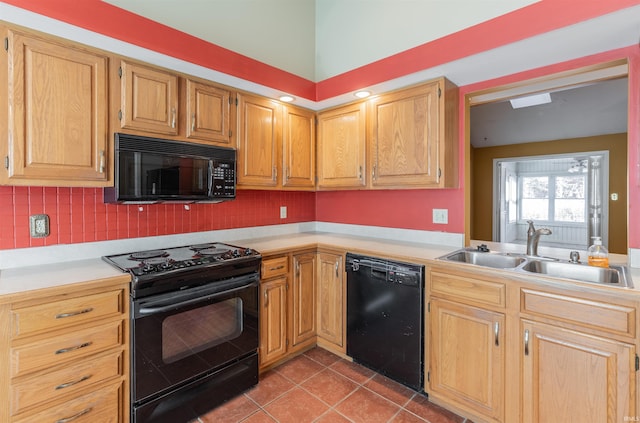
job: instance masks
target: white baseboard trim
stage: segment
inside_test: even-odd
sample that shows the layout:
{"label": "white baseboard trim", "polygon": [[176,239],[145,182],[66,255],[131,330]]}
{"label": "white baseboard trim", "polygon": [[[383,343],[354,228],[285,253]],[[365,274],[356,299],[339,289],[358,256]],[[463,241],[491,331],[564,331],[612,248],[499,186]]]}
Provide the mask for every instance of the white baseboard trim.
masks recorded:
{"label": "white baseboard trim", "polygon": [[630,248],[628,250],[628,265],[631,267],[636,268],[640,268],[640,249],[636,249]]}

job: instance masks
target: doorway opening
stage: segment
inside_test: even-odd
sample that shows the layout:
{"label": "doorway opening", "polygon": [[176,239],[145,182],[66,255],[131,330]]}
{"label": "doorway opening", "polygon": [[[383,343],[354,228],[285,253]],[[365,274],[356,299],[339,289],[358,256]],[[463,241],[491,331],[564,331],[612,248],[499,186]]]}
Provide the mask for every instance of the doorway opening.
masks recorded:
{"label": "doorway opening", "polygon": [[609,151],[590,151],[578,153],[494,159],[493,174],[493,241],[500,242],[525,244],[527,239],[528,220],[532,220],[537,228],[545,227],[551,230],[551,235],[545,237],[544,243],[548,246],[585,250],[592,244],[592,237],[601,237],[604,245],[608,245],[608,199]]}

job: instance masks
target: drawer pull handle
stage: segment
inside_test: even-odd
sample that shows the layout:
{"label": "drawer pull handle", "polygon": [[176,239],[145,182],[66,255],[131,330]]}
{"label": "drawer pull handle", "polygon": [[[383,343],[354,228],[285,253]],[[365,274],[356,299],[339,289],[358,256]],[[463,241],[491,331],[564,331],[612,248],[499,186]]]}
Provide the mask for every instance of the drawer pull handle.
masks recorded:
{"label": "drawer pull handle", "polygon": [[91,378],[93,376],[91,375],[86,375],[77,380],[61,384],[55,387],[55,390],[59,390],[67,388],[75,385],[85,381]]}
{"label": "drawer pull handle", "polygon": [[280,265],[280,266],[270,268],[269,270],[272,271],[280,270],[284,268],[284,265]]}
{"label": "drawer pull handle", "polygon": [[499,324],[498,322],[494,322],[494,328],[495,342],[495,346],[499,346]]}
{"label": "drawer pull handle", "polygon": [[342,259],[340,259],[336,261],[335,266],[335,275],[336,279],[339,278],[339,267],[341,260]]}
{"label": "drawer pull handle", "polygon": [[265,288],[264,295],[264,307],[267,308],[268,306],[269,300],[268,293],[268,292]]}
{"label": "drawer pull handle", "polygon": [[194,132],[196,128],[196,115],[194,112],[192,115],[191,131]]}
{"label": "drawer pull handle", "polygon": [[171,124],[171,128],[175,129],[176,127],[176,108],[172,108],[172,115]]}
{"label": "drawer pull handle", "polygon": [[88,308],[77,311],[70,312],[66,313],[62,313],[55,316],[56,319],[60,319],[88,313],[94,310],[91,306]]}
{"label": "drawer pull handle", "polygon": [[524,353],[527,357],[529,354],[529,330],[525,330],[524,335]]}
{"label": "drawer pull handle", "polygon": [[61,354],[85,348],[93,344],[93,342],[87,342],[82,344],[71,347],[61,349],[56,351],[55,354]]}
{"label": "drawer pull handle", "polygon": [[67,423],[77,419],[84,415],[85,415],[92,411],[92,410],[94,408],[90,407],[72,416],[60,419],[55,422],[56,423]]}

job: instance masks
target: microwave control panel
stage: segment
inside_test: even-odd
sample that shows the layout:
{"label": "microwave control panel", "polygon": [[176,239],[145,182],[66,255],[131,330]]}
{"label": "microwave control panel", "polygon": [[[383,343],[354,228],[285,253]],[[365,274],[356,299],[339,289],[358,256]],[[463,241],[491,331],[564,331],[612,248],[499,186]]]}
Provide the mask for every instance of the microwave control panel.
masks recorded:
{"label": "microwave control panel", "polygon": [[212,164],[212,186],[211,184],[212,195],[216,197],[235,197],[236,174],[235,163],[234,161],[214,160]]}

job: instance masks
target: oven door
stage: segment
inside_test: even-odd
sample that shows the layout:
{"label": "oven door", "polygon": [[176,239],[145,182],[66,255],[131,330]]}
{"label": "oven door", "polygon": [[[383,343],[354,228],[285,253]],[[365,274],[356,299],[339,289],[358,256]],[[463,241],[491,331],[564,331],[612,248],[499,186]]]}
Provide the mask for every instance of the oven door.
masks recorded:
{"label": "oven door", "polygon": [[251,274],[184,290],[133,300],[132,305],[132,401],[136,403],[164,393],[198,377],[207,375],[257,350],[258,344],[258,291],[259,275]]}

